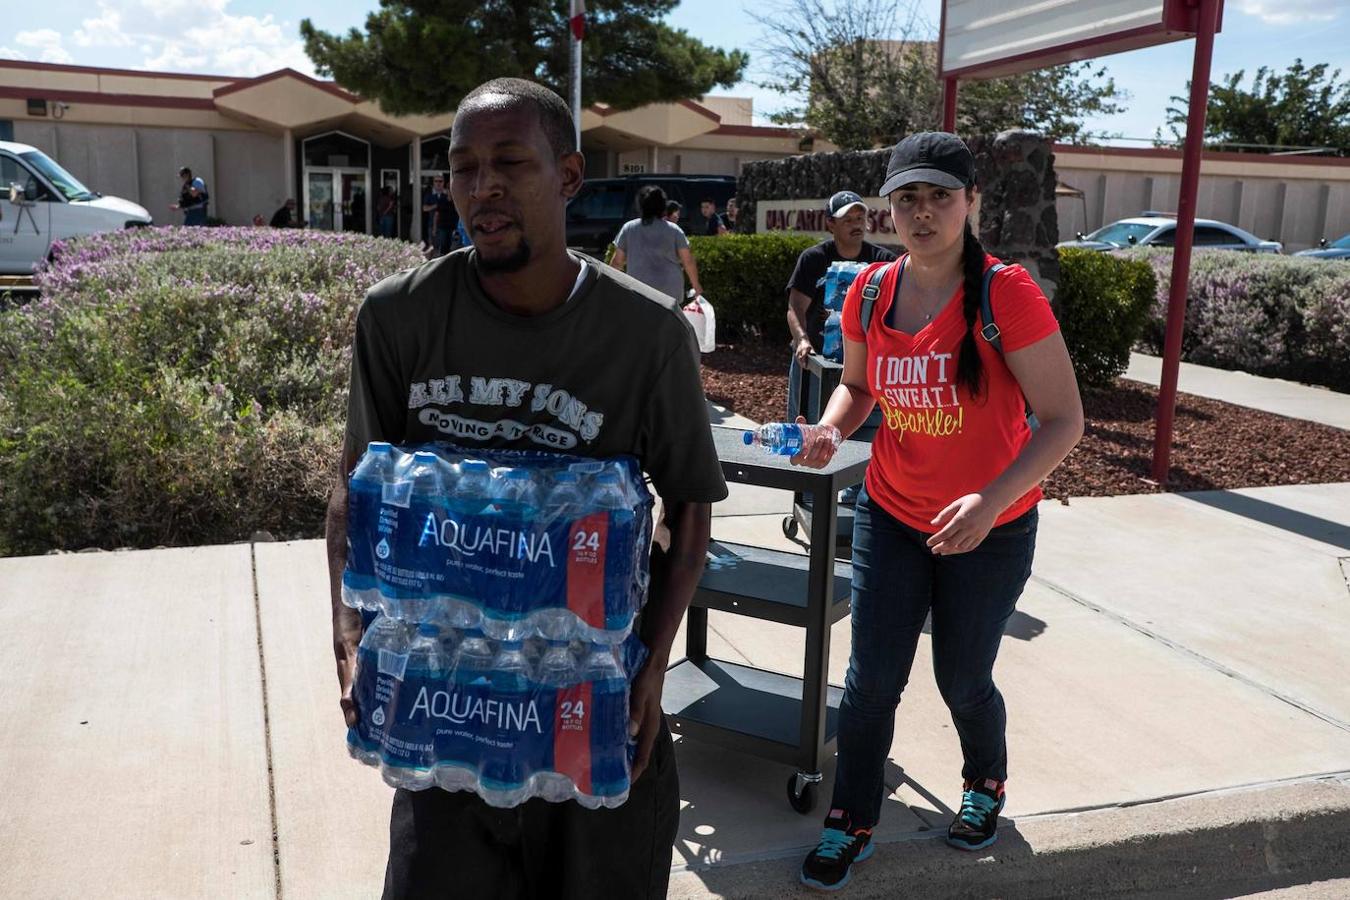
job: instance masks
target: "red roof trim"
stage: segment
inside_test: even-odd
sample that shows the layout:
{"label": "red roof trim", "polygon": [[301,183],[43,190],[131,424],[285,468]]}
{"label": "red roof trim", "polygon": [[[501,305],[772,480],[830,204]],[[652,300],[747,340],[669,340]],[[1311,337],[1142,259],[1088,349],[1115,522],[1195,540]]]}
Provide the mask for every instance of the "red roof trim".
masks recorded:
{"label": "red roof trim", "polygon": [[238,92],[282,78],[291,78],[353,103],[361,103],[361,98],[344,90],[332,82],[326,82],[315,79],[289,68],[284,68],[255,78],[238,80],[231,84],[215,89],[213,95],[218,97]]}
{"label": "red roof trim", "polygon": [[702,115],[709,118],[720,125],[721,121],[721,117],[711,110],[691,100],[685,99],[677,102],[682,106]]}
{"label": "red roof trim", "polygon": [[167,97],[151,95],[105,93],[81,91],[54,90],[38,87],[16,87],[0,86],[0,98],[25,99],[37,96],[49,100],[116,106],[133,106],[163,108],[191,109],[216,111],[215,103],[210,99],[202,98]]}
{"label": "red roof trim", "polygon": [[[1323,166],[1350,167],[1350,158],[1315,156],[1275,156],[1270,154],[1244,153],[1225,151],[1205,151],[1202,158],[1207,161],[1225,161],[1264,164],[1288,164],[1308,166]],[[1053,153],[1069,155],[1083,154],[1181,160],[1183,155],[1181,151],[1164,148],[1134,148],[1054,144]]]}
{"label": "red roof trim", "polygon": [[784,127],[766,126],[722,125],[709,133],[714,135],[735,136],[786,138],[799,139],[807,135],[805,131]]}
{"label": "red roof trim", "polygon": [[87,74],[148,77],[201,81],[218,81],[229,82],[237,80],[236,76],[205,75],[197,74],[160,72],[128,69],[92,67],[5,59],[0,59],[0,68],[10,68],[43,71],[54,71]]}

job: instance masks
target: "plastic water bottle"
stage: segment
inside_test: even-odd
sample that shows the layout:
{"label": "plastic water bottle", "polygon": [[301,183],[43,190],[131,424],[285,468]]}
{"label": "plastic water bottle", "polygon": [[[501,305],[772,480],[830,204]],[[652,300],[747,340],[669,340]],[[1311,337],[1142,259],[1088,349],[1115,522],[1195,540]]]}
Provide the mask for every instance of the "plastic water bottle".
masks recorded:
{"label": "plastic water bottle", "polygon": [[585,707],[574,687],[581,681],[578,665],[566,641],[555,640],[548,643],[548,647],[537,667],[537,682],[542,705],[553,713],[546,719],[551,725],[551,753],[547,754],[550,767],[534,774],[534,794],[549,802],[564,802],[576,796],[572,776],[574,764],[568,748],[584,737]]}
{"label": "plastic water bottle", "polygon": [[347,538],[347,564],[343,574],[342,595],[345,604],[358,609],[375,610],[380,609],[380,593],[375,568],[375,547],[380,539],[378,527],[384,484],[393,478],[394,462],[393,446],[386,442],[371,442],[366,453],[358,463],[351,476],[349,494]]}
{"label": "plastic water bottle", "polygon": [[743,432],[744,445],[759,446],[769,453],[780,455],[791,456],[800,452],[807,438],[816,435],[830,441],[836,450],[842,441],[839,431],[832,426],[815,425],[781,422],[763,424],[756,430]]}
{"label": "plastic water bottle", "polygon": [[604,586],[605,624],[603,628],[583,627],[586,640],[608,643],[620,643],[630,631],[635,609],[631,572],[635,563],[634,542],[635,514],[621,473],[613,467],[608,467],[594,477],[591,501],[596,510],[607,514],[608,522],[603,561],[605,571]]}
{"label": "plastic water bottle", "polygon": [[[412,457],[412,464],[406,475],[412,486],[407,517],[414,527],[409,532],[420,535],[429,516],[438,528],[446,510],[446,483],[444,472],[446,465],[436,454],[429,451],[416,451]],[[418,623],[431,621],[431,612],[439,605],[440,591],[435,584],[421,579],[415,586],[397,587],[392,591],[394,602],[390,612],[408,621]],[[417,555],[423,562],[435,546],[424,552],[419,540]],[[424,570],[432,570],[432,565],[425,565]],[[405,542],[404,547],[412,546]]]}
{"label": "plastic water bottle", "polygon": [[843,340],[841,326],[841,313],[837,311],[831,311],[828,315],[824,327],[822,345],[822,355],[835,362],[843,362]]}
{"label": "plastic water bottle", "polygon": [[[531,787],[526,724],[532,699],[530,670],[520,641],[503,641],[492,663],[491,682],[491,695],[494,705],[485,715],[486,723],[484,730],[493,742],[483,751],[479,794],[489,805],[506,808],[517,806],[531,795]],[[542,723],[537,719],[537,707],[535,722],[542,737]]]}
{"label": "plastic water bottle", "polygon": [[627,747],[629,712],[628,683],[613,646],[592,642],[581,665],[580,679],[590,685],[591,707],[588,713],[590,737],[590,771],[591,793],[578,796],[577,801],[588,808],[619,806],[627,799],[630,775]]}
{"label": "plastic water bottle", "polygon": [[[572,523],[582,515],[584,506],[579,474],[571,469],[554,472],[552,479],[552,487],[548,494],[546,506],[551,521],[540,523],[549,529],[560,529],[563,535],[570,535]],[[578,624],[575,616],[567,608],[566,584],[564,580],[559,591],[553,592],[541,600],[541,605],[533,615],[534,630],[542,637],[549,640],[567,640],[572,637]]]}
{"label": "plastic water bottle", "polygon": [[436,764],[436,720],[431,711],[438,707],[437,693],[446,694],[448,668],[442,650],[440,633],[434,625],[424,623],[419,626],[408,645],[405,672],[397,703],[395,720],[390,729],[384,752],[382,772],[385,781],[393,787],[414,790],[421,790],[434,785]]}
{"label": "plastic water bottle", "polygon": [[459,474],[450,496],[450,506],[457,512],[470,515],[480,512],[488,502],[492,478],[489,464],[483,460],[465,459],[459,465]]}
{"label": "plastic water bottle", "polygon": [[489,491],[489,496],[493,509],[497,514],[523,518],[528,518],[538,506],[538,493],[530,470],[522,467],[504,468],[492,479]]}
{"label": "plastic water bottle", "polygon": [[358,712],[358,725],[348,730],[348,745],[350,754],[361,762],[374,766],[380,766],[386,729],[394,713],[394,706],[405,672],[408,644],[407,629],[399,621],[379,615],[366,630],[358,647],[356,667],[353,679],[353,696]]}
{"label": "plastic water bottle", "polygon": [[465,633],[453,657],[449,682],[451,693],[450,709],[453,730],[448,740],[438,743],[437,750],[436,784],[446,791],[477,790],[484,746],[473,737],[484,731],[483,720],[475,715],[484,709],[491,696],[491,674],[493,669],[494,651],[479,629],[471,629]]}

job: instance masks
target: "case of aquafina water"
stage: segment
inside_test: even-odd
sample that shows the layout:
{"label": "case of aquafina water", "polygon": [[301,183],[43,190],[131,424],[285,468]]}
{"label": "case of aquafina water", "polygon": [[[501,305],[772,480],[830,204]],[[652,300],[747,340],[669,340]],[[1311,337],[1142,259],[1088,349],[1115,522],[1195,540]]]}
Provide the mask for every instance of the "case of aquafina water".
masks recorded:
{"label": "case of aquafina water", "polygon": [[538,452],[457,449],[443,443],[404,449],[373,442],[350,476],[348,563],[341,596],[348,605],[381,614],[367,630],[359,648],[354,693],[360,721],[347,735],[352,756],[381,770],[386,782],[401,788],[475,791],[493,806],[514,806],[536,795],[554,802],[575,799],[588,806],[616,805],[626,799],[631,747],[626,735],[629,686],[646,652],[631,630],[647,591],[652,499],[635,459],[626,457],[597,460]]}
{"label": "case of aquafina water", "polygon": [[353,693],[359,711],[358,725],[348,730],[348,749],[353,758],[379,769],[389,786],[413,790],[475,791],[489,805],[510,808],[537,796],[552,803],[573,800],[588,808],[615,807],[627,800],[634,746],[627,734],[630,683],[645,661],[647,651],[635,634],[620,645],[574,641],[491,640],[476,628],[455,636],[433,624],[415,625],[379,615],[360,643]]}

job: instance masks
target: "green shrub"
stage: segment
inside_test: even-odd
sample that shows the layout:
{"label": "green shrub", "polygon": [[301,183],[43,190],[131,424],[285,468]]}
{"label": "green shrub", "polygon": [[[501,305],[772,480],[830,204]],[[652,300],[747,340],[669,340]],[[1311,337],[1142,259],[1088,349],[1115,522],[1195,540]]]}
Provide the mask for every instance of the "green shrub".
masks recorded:
{"label": "green shrub", "polygon": [[[1187,361],[1266,376],[1288,378],[1350,391],[1350,265],[1336,261],[1212,250],[1193,253],[1187,287],[1187,304],[1182,344],[1182,358]],[[1158,287],[1139,349],[1159,355],[1163,350],[1173,251],[1143,248],[1126,254],[1148,262],[1157,272]]]}
{"label": "green shrub", "polygon": [[56,264],[38,275],[42,296],[28,305],[0,313],[0,555],[95,547],[180,545],[239,541],[262,529],[281,537],[317,537],[341,439],[354,312],[366,288],[383,277],[419,263],[421,257],[411,245],[361,236],[251,228],[136,229],[87,238],[58,249]]}
{"label": "green shrub", "polygon": [[1062,249],[1059,253],[1061,275],[1056,294],[1060,326],[1080,383],[1089,387],[1107,386],[1128,367],[1130,350],[1141,336],[1156,294],[1155,274],[1152,268],[1144,261],[1123,259],[1092,250]]}
{"label": "green shrub", "polygon": [[698,236],[690,238],[691,250],[697,263],[704,293],[716,310],[718,339],[757,337],[765,340],[787,342],[789,335],[786,322],[787,300],[787,284],[801,252],[819,242],[818,238],[805,235],[771,233],[767,234],[733,234],[714,237]]}

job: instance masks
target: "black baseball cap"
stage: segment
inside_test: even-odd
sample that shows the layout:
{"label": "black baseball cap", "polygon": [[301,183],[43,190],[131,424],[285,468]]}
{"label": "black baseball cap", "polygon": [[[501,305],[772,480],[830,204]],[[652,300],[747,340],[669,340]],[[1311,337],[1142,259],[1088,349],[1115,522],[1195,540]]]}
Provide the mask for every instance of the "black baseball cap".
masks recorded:
{"label": "black baseball cap", "polygon": [[865,211],[867,206],[864,200],[855,192],[846,190],[835,193],[828,202],[827,208],[832,218],[840,218],[848,213],[853,206],[862,206]]}
{"label": "black baseball cap", "polygon": [[972,187],[976,180],[973,154],[958,136],[946,132],[924,132],[911,135],[898,143],[892,151],[887,168],[885,181],[879,193],[883,198],[904,185],[921,182],[932,184],[954,190]]}

